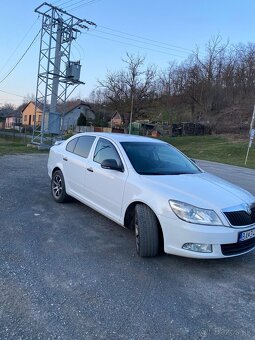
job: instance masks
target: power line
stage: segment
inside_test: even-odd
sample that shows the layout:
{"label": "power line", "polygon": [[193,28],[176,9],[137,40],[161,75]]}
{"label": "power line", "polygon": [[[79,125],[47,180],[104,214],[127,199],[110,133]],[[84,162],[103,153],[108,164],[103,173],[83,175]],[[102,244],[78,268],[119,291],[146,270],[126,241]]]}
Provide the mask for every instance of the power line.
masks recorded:
{"label": "power line", "polygon": [[8,106],[10,104],[16,106],[20,106],[21,104],[21,100],[19,99],[14,99],[4,98],[0,98],[0,108],[4,107],[7,103]]}
{"label": "power line", "polygon": [[[98,27],[101,28],[127,36],[128,36],[142,40],[146,40],[142,43],[150,44],[148,42],[152,42],[154,46],[162,48],[166,48],[174,50],[180,53],[184,53],[188,54],[193,52],[193,50],[183,47],[152,39],[132,34],[122,31],[99,25]],[[103,1],[101,0],[90,0],[86,2],[83,2],[86,0],[81,0],[74,3],[71,2],[76,0],[70,0],[68,1],[63,2],[65,3],[59,4],[62,6],[71,3],[63,8],[67,9],[67,7],[70,11],[78,9],[90,4],[94,3],[98,1]],[[122,38],[132,40],[131,38],[124,37],[111,33],[96,30],[99,32],[105,34],[111,35]],[[164,47],[155,45],[155,43],[160,45],[164,45]],[[77,6],[79,3],[83,3],[81,5]]]}
{"label": "power line", "polygon": [[63,0],[59,0],[54,2],[53,1],[52,5],[56,6],[56,5],[62,1]]}
{"label": "power line", "polygon": [[[78,0],[80,1],[74,0],[70,0],[62,2],[60,1],[58,1],[53,4],[56,5],[57,5],[65,10],[74,10],[85,6],[101,0],[88,0],[90,1],[82,0]],[[76,2],[73,2],[74,1]]]}
{"label": "power line", "polygon": [[181,58],[186,58],[186,56],[177,55],[175,54],[169,53],[162,51],[157,50],[146,47],[140,46],[126,42],[116,40],[100,36],[93,33],[90,33],[86,32],[85,34],[91,35],[91,36],[106,40],[115,42],[120,43],[126,45],[132,46],[137,48],[144,49],[159,53],[165,54],[167,55],[176,57]]}
{"label": "power line", "polygon": [[10,61],[10,60],[13,56],[14,54],[20,46],[30,32],[35,25],[39,18],[39,16],[38,16],[28,30],[25,34],[21,41],[18,44],[16,48],[15,48],[11,54],[7,59],[4,65],[1,67],[0,72],[1,73],[5,67]]}
{"label": "power line", "polygon": [[109,35],[116,37],[122,38],[133,41],[140,43],[141,43],[157,47],[169,50],[175,51],[179,53],[184,53],[188,54],[191,52],[183,51],[171,47],[163,46],[145,41],[141,41],[136,39],[131,38],[122,36],[117,34],[110,33],[98,30],[94,31],[97,32]]}
{"label": "power line", "polygon": [[[69,8],[77,5],[83,3],[83,5],[85,5],[84,2],[85,1],[87,0],[79,0],[81,1],[77,1],[73,3],[72,3],[69,5],[65,6],[65,10]],[[68,1],[63,4],[60,5],[62,6],[66,3],[68,3]]]}
{"label": "power line", "polygon": [[73,45],[74,47],[77,51],[79,55],[79,60],[81,60],[81,61],[85,59],[85,55],[84,48],[76,41],[75,40]]}
{"label": "power line", "polygon": [[[99,1],[103,1],[101,0],[90,0],[83,4],[75,7],[69,8],[70,11],[76,11],[76,10],[81,8],[87,5],[89,5]],[[72,5],[68,6],[68,7],[72,7],[70,6]]]}
{"label": "power line", "polygon": [[[65,1],[62,3],[61,4],[62,0],[58,1],[57,1],[53,3],[54,6],[58,4],[58,6],[63,8],[64,5],[72,2],[73,1],[77,1],[75,0],[71,0]],[[67,5],[65,8],[68,7]],[[85,0],[81,0],[83,1]]]}
{"label": "power line", "polygon": [[101,26],[101,28],[109,30],[115,32],[125,35],[141,39],[149,41],[160,44],[175,48],[187,51],[188,52],[194,52],[190,49],[179,46],[174,45],[167,43],[156,40],[151,39],[136,35],[127,33],[122,31],[117,30],[103,26],[98,25],[99,29]]}
{"label": "power line", "polygon": [[0,83],[1,83],[11,74],[21,61],[29,50],[37,38],[41,31],[40,29],[39,31],[34,38],[26,50],[20,58],[8,73],[1,81],[0,79]]}
{"label": "power line", "polygon": [[[72,1],[76,1],[77,0],[72,0],[64,1],[64,2],[62,1],[64,0],[59,0],[52,3],[53,6],[59,5],[57,6],[59,7],[72,2]],[[64,3],[60,3],[62,2],[63,2]]]}
{"label": "power line", "polygon": [[25,97],[18,94],[13,93],[5,91],[0,89],[0,92],[7,94],[13,95],[19,97],[23,98]]}

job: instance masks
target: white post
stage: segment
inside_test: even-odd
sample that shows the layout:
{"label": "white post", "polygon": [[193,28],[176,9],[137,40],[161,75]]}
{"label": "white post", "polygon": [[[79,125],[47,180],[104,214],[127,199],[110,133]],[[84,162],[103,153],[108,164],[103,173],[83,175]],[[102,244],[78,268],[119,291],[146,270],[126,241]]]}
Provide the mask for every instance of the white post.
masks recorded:
{"label": "white post", "polygon": [[134,99],[133,92],[132,90],[131,99],[131,111],[130,115],[129,130],[129,134],[131,134],[132,130],[132,122],[133,108],[133,103]]}
{"label": "white post", "polygon": [[250,127],[250,136],[249,143],[248,147],[245,161],[245,165],[246,165],[248,158],[249,152],[252,145],[253,140],[255,136],[255,105],[254,108],[251,122]]}

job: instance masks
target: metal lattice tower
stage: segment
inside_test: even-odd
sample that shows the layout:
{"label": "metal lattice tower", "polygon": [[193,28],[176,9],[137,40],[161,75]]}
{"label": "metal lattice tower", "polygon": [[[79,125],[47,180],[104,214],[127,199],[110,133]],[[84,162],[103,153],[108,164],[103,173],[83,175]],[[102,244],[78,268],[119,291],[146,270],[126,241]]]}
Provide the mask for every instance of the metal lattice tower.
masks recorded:
{"label": "metal lattice tower", "polygon": [[[41,146],[47,144],[48,134],[60,135],[61,129],[61,121],[65,108],[66,101],[71,94],[79,85],[84,83],[80,81],[80,61],[70,61],[71,44],[75,40],[82,29],[88,29],[88,26],[96,24],[84,19],[80,19],[59,8],[45,2],[35,9],[36,12],[42,15],[42,22],[39,59],[36,95],[35,106],[33,134],[31,143]],[[36,120],[36,113],[38,109],[42,111],[41,121]]]}

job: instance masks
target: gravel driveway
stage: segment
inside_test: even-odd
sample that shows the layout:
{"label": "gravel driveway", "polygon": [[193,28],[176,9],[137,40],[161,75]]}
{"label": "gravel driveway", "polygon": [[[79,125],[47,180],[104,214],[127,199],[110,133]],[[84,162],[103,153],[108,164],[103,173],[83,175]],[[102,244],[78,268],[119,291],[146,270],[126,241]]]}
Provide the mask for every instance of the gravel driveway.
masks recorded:
{"label": "gravel driveway", "polygon": [[[47,154],[34,154],[30,155],[4,156],[0,157],[0,305],[0,339],[185,339],[255,339],[255,325],[254,321],[255,303],[255,252],[239,257],[221,260],[196,260],[167,255],[162,255],[155,258],[143,259],[136,255],[133,234],[76,201],[65,204],[58,204],[53,201],[50,194],[50,182],[46,172]],[[254,193],[255,171],[233,167],[224,167],[215,163],[197,162],[203,167],[245,187]]]}

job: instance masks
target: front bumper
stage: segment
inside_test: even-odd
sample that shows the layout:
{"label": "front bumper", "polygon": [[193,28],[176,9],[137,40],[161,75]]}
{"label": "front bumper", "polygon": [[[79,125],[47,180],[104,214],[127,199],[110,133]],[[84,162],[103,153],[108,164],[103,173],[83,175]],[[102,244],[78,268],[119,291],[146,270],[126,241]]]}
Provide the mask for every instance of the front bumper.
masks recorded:
{"label": "front bumper", "polygon": [[[238,243],[238,236],[239,232],[249,230],[255,227],[255,225],[241,228],[235,228],[223,226],[211,226],[188,223],[179,219],[174,219],[164,216],[159,216],[159,220],[161,225],[164,239],[164,251],[167,253],[186,257],[206,259],[221,258],[236,256],[247,253],[255,249],[255,240],[252,239],[247,242],[246,241]],[[212,244],[212,253],[204,253],[187,250],[182,248],[185,243],[208,244]]]}

